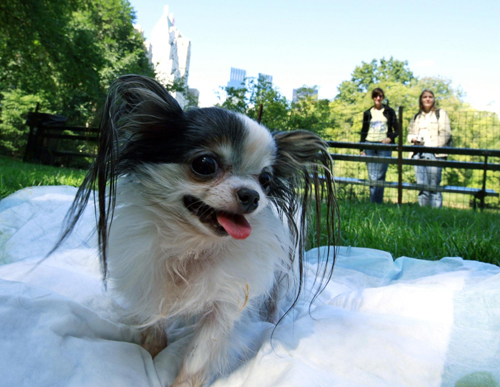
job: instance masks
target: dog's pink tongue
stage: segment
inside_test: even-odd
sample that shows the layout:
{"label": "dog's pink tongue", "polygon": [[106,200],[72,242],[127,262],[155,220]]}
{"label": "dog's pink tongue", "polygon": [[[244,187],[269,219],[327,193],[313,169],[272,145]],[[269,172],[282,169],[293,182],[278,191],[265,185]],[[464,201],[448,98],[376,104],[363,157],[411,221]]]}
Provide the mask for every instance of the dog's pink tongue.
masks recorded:
{"label": "dog's pink tongue", "polygon": [[235,239],[246,239],[251,233],[251,227],[245,217],[241,215],[230,215],[221,213],[217,213],[217,220],[221,226],[225,229],[227,233]]}

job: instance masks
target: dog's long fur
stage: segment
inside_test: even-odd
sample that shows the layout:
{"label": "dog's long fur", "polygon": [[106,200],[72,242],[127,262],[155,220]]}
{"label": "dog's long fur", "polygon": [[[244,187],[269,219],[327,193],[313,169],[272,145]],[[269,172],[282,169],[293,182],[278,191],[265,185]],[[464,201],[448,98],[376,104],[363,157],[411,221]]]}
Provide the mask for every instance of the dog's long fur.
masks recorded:
{"label": "dog's long fur", "polygon": [[[325,143],[316,135],[305,131],[294,131],[271,134],[267,129],[244,116],[218,108],[193,109],[185,112],[160,84],[146,77],[130,75],[120,78],[111,86],[102,116],[100,142],[97,158],[85,179],[66,218],[64,231],[57,247],[71,232],[86,206],[92,192],[97,192],[97,230],[104,281],[126,301],[127,318],[130,323],[143,329],[143,346],[155,355],[167,345],[166,328],[177,319],[196,319],[195,334],[184,358],[174,386],[201,386],[225,361],[225,355],[230,348],[229,338],[236,324],[242,324],[257,315],[275,323],[296,303],[304,283],[304,250],[310,224],[317,246],[323,233],[329,246],[334,246],[337,221],[332,174],[332,162]],[[318,271],[315,286],[317,296],[332,276],[334,258],[318,258]],[[291,293],[291,305],[278,306]],[[314,221],[309,221],[310,212],[316,215]],[[321,206],[327,207],[322,216]]]}

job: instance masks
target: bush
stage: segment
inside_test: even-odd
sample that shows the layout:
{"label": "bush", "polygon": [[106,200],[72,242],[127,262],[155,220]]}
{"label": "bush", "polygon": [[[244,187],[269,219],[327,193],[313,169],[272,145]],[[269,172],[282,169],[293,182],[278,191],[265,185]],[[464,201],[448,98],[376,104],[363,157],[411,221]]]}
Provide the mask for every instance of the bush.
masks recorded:
{"label": "bush", "polygon": [[29,132],[29,128],[26,124],[26,117],[29,111],[35,111],[37,103],[43,103],[42,98],[38,95],[26,95],[16,90],[1,93],[0,116],[0,151],[2,154],[16,157],[21,157],[24,153],[26,146]]}

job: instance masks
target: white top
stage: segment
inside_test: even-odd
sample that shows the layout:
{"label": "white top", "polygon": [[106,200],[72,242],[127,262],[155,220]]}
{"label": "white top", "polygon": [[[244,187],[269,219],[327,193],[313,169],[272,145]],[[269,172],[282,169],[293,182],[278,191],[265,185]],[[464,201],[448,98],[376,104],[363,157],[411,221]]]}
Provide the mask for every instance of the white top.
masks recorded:
{"label": "white top", "polygon": [[367,134],[366,141],[373,142],[380,142],[386,138],[388,130],[387,122],[387,118],[383,114],[385,109],[383,108],[379,110],[374,107],[372,107],[370,111],[371,115],[370,126]]}
{"label": "white top", "polygon": [[[408,142],[412,143],[412,139],[416,139],[418,141],[418,145],[423,145],[431,147],[442,147],[447,145],[451,135],[450,121],[447,112],[443,109],[439,109],[439,120],[433,110],[428,113],[421,112],[413,118],[410,123],[408,137]],[[448,155],[446,154],[436,154],[437,157],[443,157]]]}
{"label": "white top", "polygon": [[418,124],[419,128],[418,132],[417,141],[419,141],[420,145],[426,145],[424,144],[431,142],[429,141],[431,122],[431,115],[435,113],[431,111],[427,113],[422,113],[422,118],[420,119]]}

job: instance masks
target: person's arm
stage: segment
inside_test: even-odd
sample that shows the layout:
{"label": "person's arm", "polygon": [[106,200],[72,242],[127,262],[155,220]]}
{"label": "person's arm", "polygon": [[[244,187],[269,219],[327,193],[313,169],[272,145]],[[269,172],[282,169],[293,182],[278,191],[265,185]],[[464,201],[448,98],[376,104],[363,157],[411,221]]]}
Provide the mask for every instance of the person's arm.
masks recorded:
{"label": "person's arm", "polygon": [[[369,110],[368,110],[364,112],[363,117],[363,121],[362,125],[360,142],[365,142],[368,133],[370,121],[370,115]],[[362,155],[366,155],[363,149],[360,149],[360,154]]]}
{"label": "person's arm", "polygon": [[394,110],[390,108],[390,119],[388,127],[388,132],[387,136],[390,140],[389,144],[390,143],[395,143],[395,140],[400,133],[400,126],[398,121]]}
{"label": "person's arm", "polygon": [[438,146],[443,147],[441,146],[446,146],[451,136],[451,127],[449,117],[446,111],[442,109],[440,109],[439,114],[440,112],[440,117],[438,123]]}

